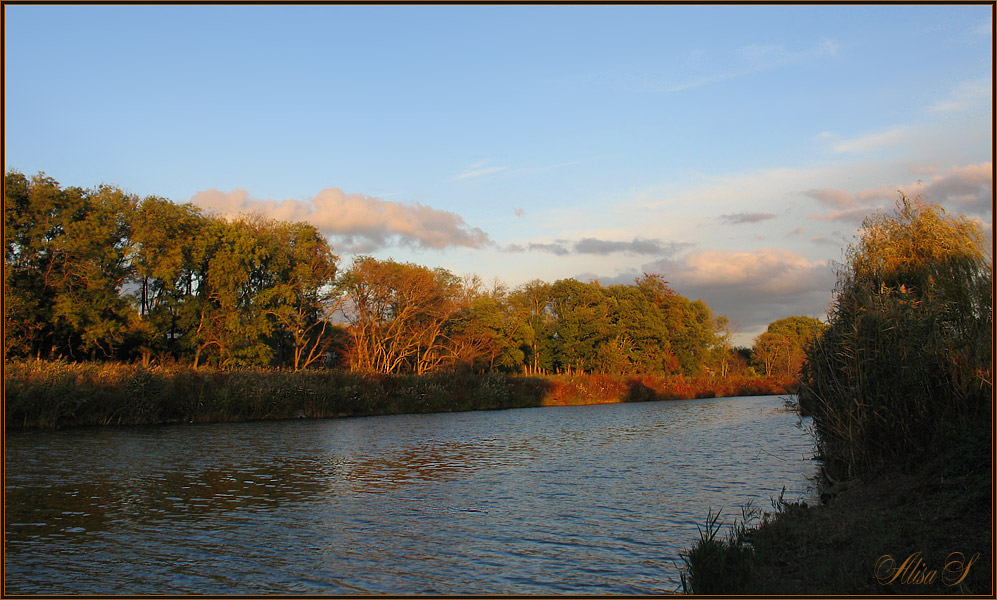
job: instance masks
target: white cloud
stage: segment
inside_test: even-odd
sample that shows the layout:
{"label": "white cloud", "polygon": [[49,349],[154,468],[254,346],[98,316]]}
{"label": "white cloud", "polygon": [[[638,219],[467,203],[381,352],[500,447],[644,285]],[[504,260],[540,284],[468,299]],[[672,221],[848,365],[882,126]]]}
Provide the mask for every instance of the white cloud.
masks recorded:
{"label": "white cloud", "polygon": [[507,170],[506,166],[489,165],[487,160],[475,163],[466,168],[463,172],[453,177],[451,180],[456,181],[483,176]]}
{"label": "white cloud", "polygon": [[911,130],[906,127],[895,127],[890,129],[856,138],[839,141],[832,147],[836,153],[859,153],[902,145],[911,138]]}
{"label": "white cloud", "polygon": [[323,190],[307,201],[291,199],[276,201],[251,198],[247,190],[240,188],[231,191],[207,190],[195,194],[191,199],[193,203],[209,211],[228,216],[234,216],[245,213],[260,213],[279,220],[310,222],[327,235],[336,236],[350,251],[371,251],[397,242],[414,247],[438,249],[453,246],[480,248],[492,243],[487,235],[482,229],[469,227],[460,215],[448,211],[438,210],[419,203],[405,204],[357,194],[347,194],[338,188],[330,187]]}

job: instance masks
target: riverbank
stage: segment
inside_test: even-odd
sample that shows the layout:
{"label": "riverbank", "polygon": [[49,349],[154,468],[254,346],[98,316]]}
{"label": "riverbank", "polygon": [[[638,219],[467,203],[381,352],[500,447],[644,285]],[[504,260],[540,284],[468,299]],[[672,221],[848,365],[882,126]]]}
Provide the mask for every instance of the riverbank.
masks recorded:
{"label": "riverbank", "polygon": [[501,409],[540,406],[557,406],[750,395],[778,395],[794,391],[795,381],[776,378],[705,378],[591,375],[533,377],[495,373],[450,372],[425,375],[362,375],[336,370],[292,371],[252,369],[238,370],[193,369],[186,367],[141,367],[133,364],[26,361],[4,364],[5,428],[60,428],[77,426],[225,422],[275,419],[318,418]]}
{"label": "riverbank", "polygon": [[686,555],[695,562],[696,575],[688,590],[696,593],[780,595],[927,594],[993,594],[993,483],[992,446],[989,428],[966,433],[926,462],[880,473],[876,476],[826,486],[820,506],[781,502],[775,515],[767,515],[759,526],[740,529],[740,534],[717,540],[708,549],[699,544]]}

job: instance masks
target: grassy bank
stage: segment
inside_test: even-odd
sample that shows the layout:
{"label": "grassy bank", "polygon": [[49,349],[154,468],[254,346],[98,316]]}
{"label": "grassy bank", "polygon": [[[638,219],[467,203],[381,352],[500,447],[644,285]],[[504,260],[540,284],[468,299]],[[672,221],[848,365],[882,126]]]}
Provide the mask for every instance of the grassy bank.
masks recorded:
{"label": "grassy bank", "polygon": [[462,372],[442,373],[422,376],[408,375],[377,376],[335,371],[220,370],[173,367],[143,368],[132,364],[27,361],[4,364],[4,414],[6,428],[54,428],[75,426],[237,421],[271,419],[316,418],[554,406],[743,395],[780,394],[792,388],[792,381],[771,379],[699,380],[681,377],[665,378],[592,375],[558,376],[548,378]]}
{"label": "grassy bank", "polygon": [[946,451],[917,466],[880,472],[877,476],[826,485],[823,503],[814,507],[801,503],[778,503],[778,511],[758,522],[698,543],[686,554],[687,592],[710,594],[816,595],[873,594],[931,595],[948,594],[993,594],[992,452],[989,431],[980,431],[950,443]]}

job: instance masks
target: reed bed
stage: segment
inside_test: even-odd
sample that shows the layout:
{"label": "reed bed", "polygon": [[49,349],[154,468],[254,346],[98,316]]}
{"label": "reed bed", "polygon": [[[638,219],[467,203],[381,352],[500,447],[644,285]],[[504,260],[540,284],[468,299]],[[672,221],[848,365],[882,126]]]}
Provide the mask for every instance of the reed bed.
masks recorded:
{"label": "reed bed", "polygon": [[55,428],[79,426],[217,422],[274,419],[316,418],[554,406],[744,395],[782,394],[793,388],[790,380],[745,378],[716,381],[705,379],[584,375],[541,377],[461,371],[423,375],[364,375],[336,370],[292,371],[253,369],[238,370],[194,369],[178,366],[143,367],[134,364],[21,361],[4,365],[5,427],[10,428]]}

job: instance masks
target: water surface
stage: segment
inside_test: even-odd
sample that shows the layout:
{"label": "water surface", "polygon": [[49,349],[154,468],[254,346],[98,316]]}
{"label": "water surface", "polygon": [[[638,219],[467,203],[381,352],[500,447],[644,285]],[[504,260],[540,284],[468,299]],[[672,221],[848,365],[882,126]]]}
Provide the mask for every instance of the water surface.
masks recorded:
{"label": "water surface", "polygon": [[790,501],[811,494],[813,440],[778,397],[739,398],[362,418],[9,433],[5,438],[4,592],[10,594],[648,594],[677,590],[679,552],[690,547],[710,507],[732,519],[748,501],[767,511],[784,486]]}

